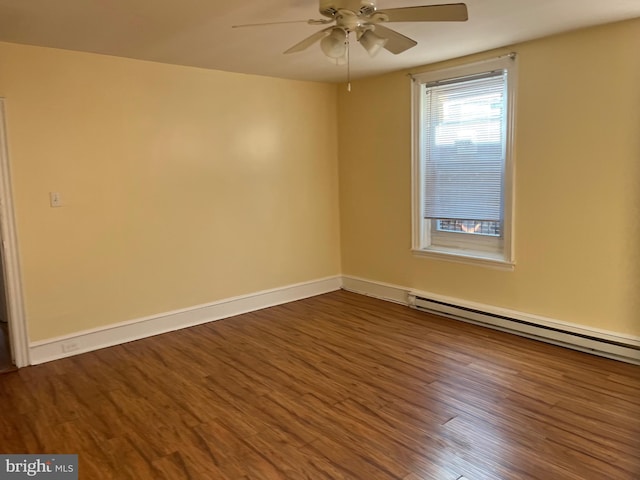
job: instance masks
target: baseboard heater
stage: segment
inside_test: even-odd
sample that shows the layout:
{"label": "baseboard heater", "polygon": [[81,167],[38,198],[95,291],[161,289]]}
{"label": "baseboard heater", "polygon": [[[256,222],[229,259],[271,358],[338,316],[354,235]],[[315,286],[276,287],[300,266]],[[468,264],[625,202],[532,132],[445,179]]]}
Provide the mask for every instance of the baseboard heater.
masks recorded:
{"label": "baseboard heater", "polygon": [[588,334],[575,332],[552,326],[532,322],[520,319],[479,310],[423,297],[409,292],[408,301],[410,307],[423,311],[458,320],[476,324],[561,346],[630,363],[640,364],[640,345],[633,344]]}

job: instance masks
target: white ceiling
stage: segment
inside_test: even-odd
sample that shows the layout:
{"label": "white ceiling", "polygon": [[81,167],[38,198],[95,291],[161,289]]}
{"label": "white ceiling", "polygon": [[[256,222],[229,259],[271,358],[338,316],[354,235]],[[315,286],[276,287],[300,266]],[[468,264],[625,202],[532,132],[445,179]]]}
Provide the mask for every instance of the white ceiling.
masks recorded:
{"label": "white ceiling", "polygon": [[[300,24],[231,29],[237,24],[321,18],[316,0],[0,0],[0,41],[38,45],[229,71],[305,80],[340,82],[346,79],[346,68],[328,63],[317,44],[300,53],[282,55],[284,50],[323,27]],[[370,59],[359,44],[352,47],[351,76],[357,78],[430,63],[565,31],[640,16],[640,0],[467,0],[470,20],[462,23],[396,23],[389,26],[419,42],[417,46],[397,56],[385,51]],[[456,2],[415,0],[378,0],[378,9]]]}

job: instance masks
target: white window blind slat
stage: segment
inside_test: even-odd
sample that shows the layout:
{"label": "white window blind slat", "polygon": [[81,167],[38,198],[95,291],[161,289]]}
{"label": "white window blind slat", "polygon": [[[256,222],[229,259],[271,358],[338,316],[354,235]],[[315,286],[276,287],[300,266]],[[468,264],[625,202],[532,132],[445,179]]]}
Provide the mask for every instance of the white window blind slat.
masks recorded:
{"label": "white window blind slat", "polygon": [[478,77],[455,79],[440,83],[424,85],[423,133],[424,171],[424,219],[451,219],[489,221],[500,221],[502,217],[503,184],[504,180],[506,115],[506,70],[497,70]]}

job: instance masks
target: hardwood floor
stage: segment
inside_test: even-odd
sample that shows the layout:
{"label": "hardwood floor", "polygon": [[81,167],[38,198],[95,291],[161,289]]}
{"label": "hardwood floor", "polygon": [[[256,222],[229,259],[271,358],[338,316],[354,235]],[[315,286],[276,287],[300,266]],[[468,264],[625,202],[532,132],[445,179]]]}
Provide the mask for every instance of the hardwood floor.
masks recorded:
{"label": "hardwood floor", "polygon": [[400,306],[345,292],[338,292],[1,375],[0,453],[78,453],[81,479],[182,479],[507,480],[522,479],[603,480],[640,479],[640,367],[609,360],[422,313]]}

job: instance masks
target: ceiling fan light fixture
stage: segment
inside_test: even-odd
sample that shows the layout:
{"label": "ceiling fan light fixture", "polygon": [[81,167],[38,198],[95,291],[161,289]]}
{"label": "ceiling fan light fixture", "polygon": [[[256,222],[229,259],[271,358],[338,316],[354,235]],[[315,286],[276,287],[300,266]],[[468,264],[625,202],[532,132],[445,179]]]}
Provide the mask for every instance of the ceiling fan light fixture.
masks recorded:
{"label": "ceiling fan light fixture", "polygon": [[327,57],[327,60],[333,64],[337,66],[342,66],[347,64],[348,62],[348,57],[346,53],[341,57],[335,58],[331,58]]}
{"label": "ceiling fan light fixture", "polygon": [[285,55],[300,52],[319,42],[322,51],[330,62],[340,64],[349,61],[349,43],[352,32],[371,57],[375,56],[382,48],[396,55],[416,46],[416,41],[382,24],[398,22],[460,22],[468,20],[468,11],[465,3],[435,4],[393,8],[378,11],[376,7],[377,0],[320,0],[320,13],[327,18],[296,21],[289,21],[237,25],[233,28],[288,23],[307,23],[311,25],[331,25],[316,32],[284,51]]}
{"label": "ceiling fan light fixture", "polygon": [[345,56],[347,48],[347,32],[342,28],[336,27],[332,29],[331,33],[322,39],[320,43],[320,46],[324,54],[331,59],[339,59]]}
{"label": "ceiling fan light fixture", "polygon": [[359,41],[364,48],[371,57],[375,56],[386,44],[389,39],[381,37],[375,33],[371,30],[367,30],[361,37]]}

